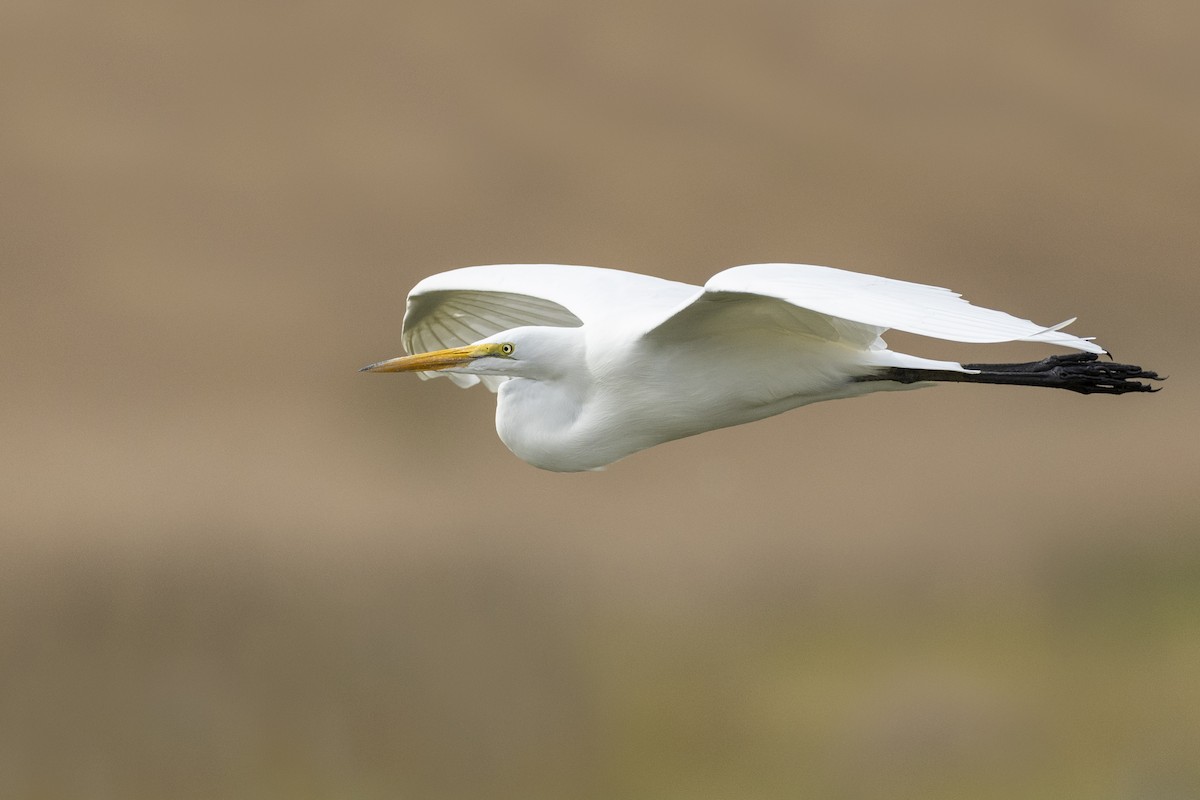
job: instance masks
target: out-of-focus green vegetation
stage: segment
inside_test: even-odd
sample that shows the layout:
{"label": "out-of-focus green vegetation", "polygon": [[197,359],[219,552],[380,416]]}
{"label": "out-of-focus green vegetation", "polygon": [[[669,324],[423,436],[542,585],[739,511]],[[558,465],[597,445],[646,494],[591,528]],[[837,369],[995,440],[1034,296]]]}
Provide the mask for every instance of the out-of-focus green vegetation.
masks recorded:
{"label": "out-of-focus green vegetation", "polygon": [[32,798],[579,797],[672,798],[874,797],[959,798],[1185,797],[1199,782],[1200,549],[1167,557],[1151,543],[1082,543],[1048,553],[998,588],[972,590],[942,572],[908,564],[883,585],[845,576],[805,588],[781,570],[695,592],[682,607],[636,606],[604,592],[605,576],[541,570],[505,552],[412,560],[400,548],[377,543],[350,553],[298,558],[228,546],[107,552],[97,547],[21,566],[0,588],[4,677],[0,777],[15,796]]}

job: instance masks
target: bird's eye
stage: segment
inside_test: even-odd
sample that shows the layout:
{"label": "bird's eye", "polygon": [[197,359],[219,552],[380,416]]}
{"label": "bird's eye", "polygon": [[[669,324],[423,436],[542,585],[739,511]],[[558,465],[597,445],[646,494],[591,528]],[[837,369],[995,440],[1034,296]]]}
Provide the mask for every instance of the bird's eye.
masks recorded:
{"label": "bird's eye", "polygon": [[514,351],[514,345],[510,343],[505,343],[501,345],[500,350],[501,353],[506,356],[511,355]]}

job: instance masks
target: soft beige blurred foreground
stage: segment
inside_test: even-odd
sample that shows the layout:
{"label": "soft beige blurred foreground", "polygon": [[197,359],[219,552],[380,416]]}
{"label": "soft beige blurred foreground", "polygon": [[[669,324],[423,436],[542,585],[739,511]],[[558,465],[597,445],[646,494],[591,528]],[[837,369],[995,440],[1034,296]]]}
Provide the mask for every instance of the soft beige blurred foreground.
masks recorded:
{"label": "soft beige blurred foreground", "polygon": [[[1103,798],[1200,797],[1200,434],[1195,337],[1200,206],[1199,13],[1192,3],[532,3],[133,3],[9,3],[0,14],[0,335],[4,390],[0,414],[0,796],[18,798]],[[560,261],[626,268],[696,282],[733,263],[815,262],[952,287],[974,301],[1096,337],[1120,358],[1171,375],[1162,394],[1112,398],[1004,388],[958,386],[829,404],[655,448],[593,475],[550,475],[516,461],[494,437],[490,394],[355,369],[398,353],[404,293],[423,275],[464,264]],[[967,361],[1041,358],[1038,347],[965,348],[895,336],[898,349]]]}

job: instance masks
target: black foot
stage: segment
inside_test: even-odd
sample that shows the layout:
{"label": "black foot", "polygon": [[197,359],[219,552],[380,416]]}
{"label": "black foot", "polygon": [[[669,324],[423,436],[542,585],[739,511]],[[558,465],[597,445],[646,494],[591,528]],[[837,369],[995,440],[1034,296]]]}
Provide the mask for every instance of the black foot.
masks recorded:
{"label": "black foot", "polygon": [[889,368],[855,378],[854,381],[893,381],[906,384],[930,381],[1036,386],[1064,389],[1080,393],[1122,394],[1132,392],[1153,392],[1159,389],[1134,379],[1163,380],[1157,373],[1145,370],[1138,366],[1099,360],[1096,354],[1081,353],[1066,355],[1052,356],[1037,362],[1010,364],[964,364],[965,368],[977,372],[966,373],[957,371],[904,368]]}
{"label": "black foot", "polygon": [[1051,356],[1041,361],[1022,364],[964,364],[965,369],[980,370],[977,375],[966,377],[967,381],[1005,384],[1034,385],[1065,389],[1080,393],[1121,394],[1131,392],[1153,392],[1159,389],[1134,379],[1163,380],[1156,372],[1144,370],[1139,366],[1101,361],[1092,353]]}

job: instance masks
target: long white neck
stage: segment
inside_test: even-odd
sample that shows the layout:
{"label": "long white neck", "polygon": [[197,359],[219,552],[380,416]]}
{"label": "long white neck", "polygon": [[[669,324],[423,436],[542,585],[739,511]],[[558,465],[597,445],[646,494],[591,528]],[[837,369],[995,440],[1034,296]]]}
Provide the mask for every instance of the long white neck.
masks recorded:
{"label": "long white neck", "polygon": [[591,459],[577,447],[580,419],[595,383],[587,362],[586,333],[583,328],[544,328],[538,330],[536,338],[521,340],[518,345],[523,361],[522,370],[499,386],[496,413],[496,428],[500,438],[515,455],[540,468],[558,471],[575,471],[591,468],[579,464]]}
{"label": "long white neck", "polygon": [[499,386],[496,414],[496,429],[501,440],[518,457],[540,468],[558,471],[576,471],[581,468],[575,465],[578,455],[572,446],[574,435],[585,396],[570,382],[559,380],[537,380],[522,378],[514,378]]}

